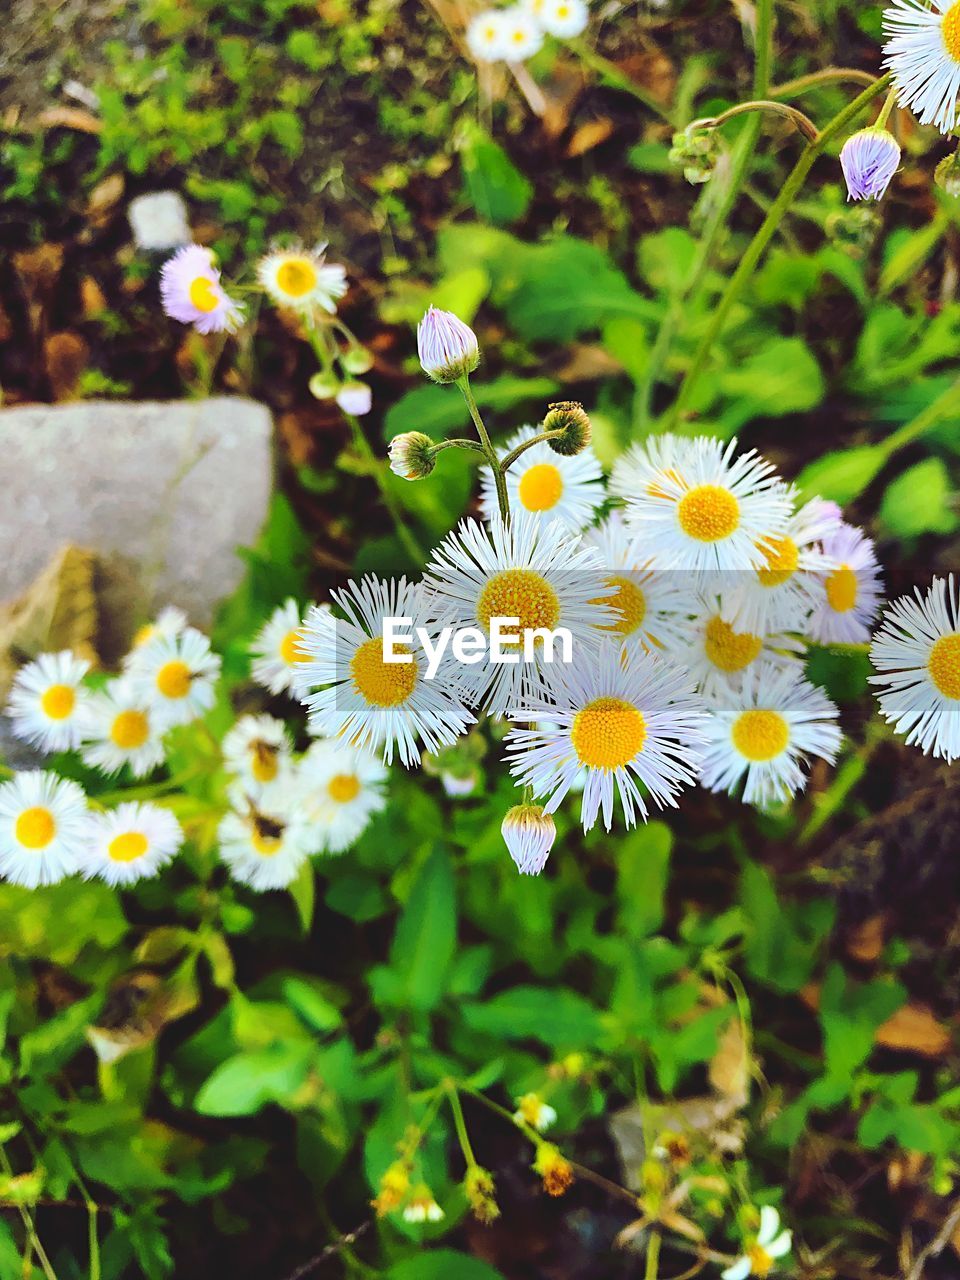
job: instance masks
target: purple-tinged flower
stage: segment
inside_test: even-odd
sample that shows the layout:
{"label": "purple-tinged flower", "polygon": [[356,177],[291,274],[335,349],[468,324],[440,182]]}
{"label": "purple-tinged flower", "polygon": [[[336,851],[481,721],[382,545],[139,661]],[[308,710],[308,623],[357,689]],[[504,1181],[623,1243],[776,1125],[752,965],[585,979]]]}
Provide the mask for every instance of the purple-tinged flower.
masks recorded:
{"label": "purple-tinged flower", "polygon": [[418,325],[417,334],[418,349],[421,366],[430,378],[439,383],[452,383],[474,371],[479,363],[479,347],[477,338],[472,329],[452,313],[430,306]]}
{"label": "purple-tinged flower", "polygon": [[212,252],[194,243],[181,249],[165,263],[161,271],[160,291],[163,308],[167,315],[185,324],[191,324],[202,334],[234,330],[242,317],[242,307],[227,295],[220,283],[220,271],[214,266]]}
{"label": "purple-tinged flower", "polygon": [[343,383],[336,395],[336,402],[343,411],[354,416],[363,416],[370,412],[372,405],[372,392],[368,385],[359,381],[349,381]]}
{"label": "purple-tinged flower", "polygon": [[857,132],[847,139],[840,153],[840,160],[848,191],[848,199],[857,200],[881,199],[885,193],[900,164],[901,150],[893,136],[885,129],[867,128]]}
{"label": "purple-tinged flower", "polygon": [[557,834],[554,820],[551,814],[545,813],[542,805],[528,803],[513,806],[504,817],[501,828],[502,835],[510,853],[521,874],[538,875],[543,870]]}

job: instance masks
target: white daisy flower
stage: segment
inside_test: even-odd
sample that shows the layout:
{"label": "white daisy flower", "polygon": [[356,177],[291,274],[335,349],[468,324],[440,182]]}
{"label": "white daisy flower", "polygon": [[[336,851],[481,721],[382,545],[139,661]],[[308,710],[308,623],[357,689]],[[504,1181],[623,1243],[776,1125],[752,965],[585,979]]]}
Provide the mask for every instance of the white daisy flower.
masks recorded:
{"label": "white daisy flower", "polygon": [[589,10],[584,0],[523,0],[522,7],[529,11],[544,31],[556,38],[563,39],[573,38],[582,34],[588,24]]}
{"label": "white daisy flower", "polygon": [[[467,518],[441,543],[427,569],[423,584],[433,592],[433,617],[457,630],[471,626],[487,637],[492,618],[519,618],[517,629],[503,625],[504,635],[565,628],[570,634],[573,664],[587,660],[599,644],[598,628],[617,620],[601,599],[613,593],[603,584],[598,551],[583,546],[579,535],[570,533],[557,521],[546,522],[531,513],[517,512],[506,527],[498,515],[486,526]],[[465,699],[472,704],[483,704],[491,716],[503,715],[507,706],[541,686],[543,669],[563,658],[559,643],[548,659],[543,640],[534,636],[533,662],[526,662],[518,650],[516,663],[492,661],[489,648],[477,663],[458,668]]]}
{"label": "white daisy flower", "polygon": [[832,568],[819,576],[813,612],[808,624],[809,635],[820,644],[856,644],[869,642],[874,624],[882,603],[882,577],[873,542],[858,528],[841,523],[840,527],[823,540],[823,554]]}
{"label": "white daisy flower", "polygon": [[[604,499],[602,468],[590,446],[574,456],[562,456],[553,451],[546,441],[528,448],[506,473],[506,484],[512,510],[522,510],[559,521],[569,529],[579,531],[592,522],[596,511]],[[484,517],[490,521],[500,514],[493,474],[489,466],[481,469],[481,504]],[[517,447],[541,432],[536,426],[526,426],[519,429],[497,452],[501,460]]]}
{"label": "white daisy flower", "polygon": [[256,805],[249,798],[245,805],[227,813],[220,822],[218,832],[221,858],[227,865],[232,877],[259,892],[287,887],[295,880],[309,852],[309,829],[301,814],[295,811],[298,797],[296,788],[276,788]]}
{"label": "white daisy flower", "polygon": [[266,789],[288,782],[291,769],[290,745],[284,723],[268,715],[248,715],[240,718],[222,740],[222,749],[225,766],[230,773],[236,776],[247,794],[258,800]]}
{"label": "white daisy flower", "polygon": [[126,764],[134,778],[143,778],[164,762],[164,752],[161,733],[150,710],[141,696],[136,694],[125,676],[109,682],[103,690],[93,693],[89,700],[86,726],[81,752],[84,762],[108,775],[117,774]]}
{"label": "white daisy flower", "polygon": [[652,568],[698,572],[757,569],[765,567],[766,552],[784,535],[793,507],[791,493],[777,477],[772,466],[751,450],[735,459],[736,438],[726,445],[715,439],[700,436],[694,443],[681,471],[638,467],[640,487],[627,503],[627,528],[637,536]]}
{"label": "white daisy flower", "polygon": [[342,853],[356,841],[366,828],[373,814],[386,807],[384,787],[389,772],[379,758],[367,750],[332,740],[322,740],[313,743],[301,760],[299,774],[303,812],[311,827],[311,852]]}
{"label": "white daisy flower", "polygon": [[801,669],[780,669],[766,662],[746,671],[739,688],[718,688],[710,704],[711,716],[707,726],[708,744],[704,754],[701,781],[708,790],[734,792],[745,777],[742,799],[745,803],[767,808],[804,789],[807,782],[802,767],[813,756],[833,763],[841,743],[836,707],[819,688],[804,679]]}
{"label": "white daisy flower", "polygon": [[771,1206],[763,1206],[760,1211],[760,1226],[757,1236],[744,1255],[722,1272],[722,1280],[748,1280],[749,1276],[767,1277],[774,1268],[775,1262],[789,1253],[792,1246],[792,1234],[790,1230],[780,1230],[780,1218],[776,1209]]}
{"label": "white daisy flower", "polygon": [[435,1223],[441,1221],[445,1215],[429,1188],[423,1183],[413,1189],[407,1203],[402,1212],[403,1221],[416,1224],[427,1222]]}
{"label": "white daisy flower", "polygon": [[836,531],[838,522],[831,506],[814,498],[791,516],[783,534],[765,545],[765,566],[736,574],[723,594],[724,616],[740,630],[757,632],[803,630],[806,619],[815,606],[818,594],[818,579],[814,576],[832,565],[821,546],[821,541]]}
{"label": "white daisy flower", "polygon": [[80,869],[87,880],[97,876],[113,886],[128,885],[141,879],[154,877],[160,869],[174,858],[183,844],[183,833],[177,820],[169,811],[157,805],[126,801],[110,812],[90,814],[87,826],[87,841],[80,858]]}
{"label": "white daisy flower", "polygon": [[478,62],[496,62],[504,59],[508,51],[506,43],[507,27],[504,10],[490,9],[482,12],[473,18],[467,28],[466,41],[471,56]]}
{"label": "white daisy flower", "polygon": [[[430,681],[426,679],[428,660],[417,631],[423,627],[434,640],[439,627],[430,620],[424,589],[401,578],[398,582],[367,577],[333,593],[333,599],[347,617],[338,620],[327,607],[313,608],[303,628],[300,648],[306,659],[297,664],[296,690],[309,711],[312,732],[320,736],[343,738],[352,745],[382,752],[385,763],[391,763],[396,749],[405,767],[419,763],[421,745],[430,753],[452,744],[473,720],[456,690],[451,667],[445,662]],[[410,618],[411,645],[394,644],[393,653],[411,657],[411,662],[384,662],[385,618]]]}
{"label": "white daisy flower", "polygon": [[132,642],[131,649],[138,649],[151,640],[160,637],[172,638],[180,634],[188,626],[188,618],[184,611],[174,606],[165,606],[154,620],[143,625],[135,633]]}
{"label": "white daisy flower", "polygon": [[160,728],[187,723],[203,715],[214,703],[214,683],[219,674],[221,663],[219,656],[212,654],[208,638],[191,626],[174,636],[156,636],[131,654],[127,670],[131,689],[149,707]]}
{"label": "white daisy flower", "polygon": [[922,124],[935,124],[942,133],[949,134],[956,124],[958,93],[960,89],[960,4],[955,0],[933,0],[929,5],[918,0],[894,0],[883,16],[883,29],[890,38],[884,48],[884,64],[892,73],[900,105],[911,108]]}
{"label": "white daisy flower", "polygon": [[721,597],[701,597],[692,619],[687,623],[685,642],[672,651],[673,655],[689,672],[700,692],[709,697],[723,688],[738,688],[745,674],[763,664],[779,667],[799,667],[805,652],[805,645],[798,637],[779,632],[754,632],[734,627],[725,617],[726,612]]}
{"label": "white daisy flower", "polygon": [[552,814],[546,813],[540,804],[522,804],[511,807],[506,814],[501,825],[501,833],[510,854],[521,874],[538,875],[543,869],[556,838],[556,826]]}
{"label": "white daisy flower", "polygon": [[346,271],[342,265],[325,262],[326,243],[319,244],[311,250],[298,243],[285,248],[276,248],[261,259],[257,266],[257,278],[265,291],[277,305],[295,310],[307,310],[317,307],[331,315],[336,314],[337,302],[347,291]]}
{"label": "white daisy flower", "polygon": [[519,4],[501,11],[504,26],[503,37],[503,58],[509,63],[521,63],[536,54],[543,45],[543,32],[539,23]]}
{"label": "white daisy flower", "polygon": [[683,482],[686,465],[696,452],[696,440],[669,433],[648,436],[645,440],[633,444],[615,461],[608,482],[608,490],[613,495],[626,501],[645,495],[656,495],[660,490],[655,473],[665,472],[670,478]]}
{"label": "white daisy flower", "polygon": [[898,733],[905,733],[907,744],[917,743],[923,751],[951,762],[960,755],[960,604],[956,580],[952,574],[946,580],[935,577],[925,596],[917,589],[914,598],[902,597],[886,610],[870,651],[871,660],[878,673],[870,682],[877,686],[881,711]]}
{"label": "white daisy flower", "polygon": [[[294,598],[289,598],[276,609],[258,632],[250,647],[250,652],[253,658],[252,669],[253,678],[274,695],[293,690],[297,663],[303,659],[298,649],[300,628],[302,624],[300,607]],[[320,609],[329,609],[327,605],[320,605]]]}
{"label": "white daisy flower", "polygon": [[86,706],[89,692],[80,683],[91,665],[67,650],[57,653],[44,653],[18,671],[11,689],[7,708],[16,736],[47,752],[73,750],[79,745],[86,723]]}
{"label": "white daisy flower", "polygon": [[705,709],[685,671],[646,651],[635,640],[622,646],[605,644],[594,661],[573,666],[555,664],[550,671],[549,697],[510,709],[511,719],[536,722],[549,719],[556,727],[514,728],[506,739],[513,774],[519,783],[531,786],[535,796],[550,795],[544,810],[554,813],[583,768],[587,772],[580,811],[585,831],[593,827],[601,810],[607,831],[612,825],[615,789],[619,794],[627,828],[649,814],[638,781],[658,808],[675,807],[679,791],[696,780],[700,757],[698,746],[704,739]]}
{"label": "white daisy flower", "polygon": [[557,1121],[557,1111],[535,1093],[527,1093],[516,1100],[517,1108],[513,1115],[515,1120],[526,1124],[540,1132],[546,1132]]}
{"label": "white daisy flower", "polygon": [[647,649],[670,650],[683,643],[689,631],[688,618],[695,605],[686,589],[685,575],[667,575],[646,570],[639,540],[627,532],[621,511],[615,509],[600,525],[584,533],[583,546],[597,548],[605,572],[601,576],[606,586],[613,589],[614,594],[604,598],[602,603],[616,612],[616,621],[603,625],[604,632],[613,637],[636,637]]}
{"label": "white daisy flower", "polygon": [[76,783],[46,772],[32,771],[16,774],[12,779],[0,785],[0,875],[7,880],[31,889],[43,885],[52,884],[77,871],[86,836],[88,817],[86,795]]}

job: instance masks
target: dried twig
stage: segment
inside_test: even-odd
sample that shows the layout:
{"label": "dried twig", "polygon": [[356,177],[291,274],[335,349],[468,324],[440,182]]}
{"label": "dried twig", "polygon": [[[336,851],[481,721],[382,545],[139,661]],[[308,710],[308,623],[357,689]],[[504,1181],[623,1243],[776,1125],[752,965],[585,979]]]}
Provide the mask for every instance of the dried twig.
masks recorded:
{"label": "dried twig", "polygon": [[937,1234],[918,1254],[905,1280],[922,1280],[925,1265],[930,1258],[938,1256],[948,1244],[960,1225],[960,1198],[955,1203]]}

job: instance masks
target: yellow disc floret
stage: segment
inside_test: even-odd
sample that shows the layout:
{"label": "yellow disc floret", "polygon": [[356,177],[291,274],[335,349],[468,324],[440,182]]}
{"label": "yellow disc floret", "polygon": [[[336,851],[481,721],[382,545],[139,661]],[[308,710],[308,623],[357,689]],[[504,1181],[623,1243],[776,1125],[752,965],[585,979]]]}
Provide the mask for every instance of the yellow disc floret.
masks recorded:
{"label": "yellow disc floret", "polygon": [[251,744],[251,770],[254,780],[263,784],[271,782],[276,779],[279,769],[277,748],[269,743],[258,740]]}
{"label": "yellow disc floret", "polygon": [[279,655],[284,664],[291,665],[304,659],[304,655],[299,647],[301,637],[297,628],[286,633],[279,647]]}
{"label": "yellow disc floret", "polygon": [[577,713],[571,729],[571,741],[580,763],[589,767],[607,770],[622,768],[642,750],[646,739],[646,723],[640,711],[630,703],[615,697],[601,697],[588,704]]}
{"label": "yellow disc floret", "polygon": [[290,257],[285,259],[278,265],[275,278],[277,290],[292,298],[301,299],[316,289],[318,278],[316,266],[310,259],[303,257]]}
{"label": "yellow disc floret", "polygon": [[337,803],[347,803],[356,798],[360,790],[360,781],[354,774],[337,774],[332,777],[328,784],[328,792],[332,800]]}
{"label": "yellow disc floret", "polygon": [[751,664],[760,654],[763,644],[762,638],[748,632],[739,633],[734,631],[731,625],[718,616],[710,617],[706,625],[704,645],[706,656],[713,666],[726,673],[735,673],[743,670]]}
{"label": "yellow disc floret", "polygon": [[627,576],[615,575],[605,579],[605,585],[615,588],[614,594],[590,602],[596,604],[603,604],[616,611],[619,616],[616,621],[604,625],[603,629],[616,632],[622,635],[629,635],[636,631],[642,623],[646,614],[646,600],[643,592],[634,580]]}
{"label": "yellow disc floret", "polygon": [[716,485],[704,484],[689,490],[678,503],[678,517],[682,531],[694,540],[705,543],[715,543],[731,536],[739,528],[740,518],[739,503],[735,496],[726,489]]}
{"label": "yellow disc floret", "polygon": [[68,718],[73,712],[76,702],[76,693],[72,686],[64,684],[54,684],[45,690],[41,697],[41,709],[48,718],[55,721],[61,721]]}
{"label": "yellow disc floret", "polygon": [[481,625],[488,628],[492,618],[519,618],[519,634],[529,629],[554,629],[559,621],[560,607],[557,595],[550,583],[538,572],[528,569],[509,569],[493,575],[484,587],[477,602],[477,615]]}
{"label": "yellow disc floret", "polygon": [[110,730],[110,737],[113,744],[122,750],[135,750],[144,744],[149,734],[149,723],[147,715],[139,710],[130,709],[122,711],[115,717]]}
{"label": "yellow disc floret", "polygon": [[[408,700],[413,693],[418,680],[418,667],[415,658],[408,662],[388,663],[384,661],[382,639],[374,638],[361,643],[349,664],[354,686],[368,704],[383,708],[400,706]],[[393,648],[394,654],[412,654],[408,646],[396,644]]]}
{"label": "yellow disc floret", "polygon": [[760,583],[765,587],[772,588],[788,582],[799,566],[799,550],[795,542],[788,536],[768,540],[762,549],[766,560],[766,567],[757,571]]}
{"label": "yellow disc floret", "polygon": [[952,633],[938,639],[933,646],[928,661],[928,668],[932,681],[940,693],[946,698],[953,700],[960,700],[960,633]]}
{"label": "yellow disc floret", "polygon": [[215,310],[219,304],[219,299],[211,281],[205,277],[198,277],[192,281],[189,290],[189,298],[192,305],[200,312],[209,313]]}
{"label": "yellow disc floret", "polygon": [[15,837],[19,844],[25,848],[33,850],[43,849],[51,843],[56,833],[56,822],[49,810],[40,806],[28,808],[20,813],[15,823]]}
{"label": "yellow disc floret", "polygon": [[540,512],[552,509],[561,499],[564,487],[562,476],[557,466],[550,463],[541,463],[532,466],[524,472],[519,482],[518,495],[521,504],[530,512]]}
{"label": "yellow disc floret", "polygon": [[836,612],[843,613],[850,611],[856,604],[858,583],[855,572],[848,566],[844,564],[830,574],[826,581],[826,593],[830,608]]}
{"label": "yellow disc floret", "polygon": [[174,659],[164,664],[158,671],[156,677],[156,688],[163,697],[174,700],[186,697],[190,690],[192,677],[189,667],[182,660]]}
{"label": "yellow disc floret", "polygon": [[949,57],[955,62],[960,63],[960,2],[953,4],[949,10],[943,15],[941,30],[945,49]]}
{"label": "yellow disc floret", "polygon": [[732,740],[737,751],[749,761],[757,763],[772,760],[785,750],[789,742],[789,727],[783,716],[778,712],[767,709],[750,709],[740,714],[732,726]]}
{"label": "yellow disc floret", "polygon": [[110,842],[107,849],[108,856],[113,862],[130,863],[143,856],[148,851],[148,840],[141,832],[127,832],[114,837]]}

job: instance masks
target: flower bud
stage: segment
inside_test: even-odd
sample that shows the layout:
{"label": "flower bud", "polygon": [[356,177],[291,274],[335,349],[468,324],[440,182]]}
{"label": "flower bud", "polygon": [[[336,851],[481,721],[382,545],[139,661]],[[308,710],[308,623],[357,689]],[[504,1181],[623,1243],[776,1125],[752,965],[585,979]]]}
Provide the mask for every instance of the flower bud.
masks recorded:
{"label": "flower bud", "polygon": [[960,148],[958,151],[943,158],[936,167],[934,174],[934,180],[937,186],[947,194],[955,198],[960,197]]}
{"label": "flower bud", "polygon": [[512,807],[504,817],[501,828],[502,835],[509,851],[521,874],[537,875],[542,871],[556,837],[556,827],[552,815],[545,813],[542,805],[521,804]]}
{"label": "flower bud", "polygon": [[574,456],[584,450],[590,443],[592,436],[592,428],[590,420],[582,405],[576,402],[559,402],[549,406],[542,425],[543,432],[560,431],[564,433],[548,442],[551,449],[557,454],[567,457]]}
{"label": "flower bud", "polygon": [[373,366],[374,360],[372,353],[364,347],[358,344],[349,346],[341,356],[341,362],[345,370],[352,375],[361,375],[368,372]]}
{"label": "flower bud", "polygon": [[541,1143],[537,1150],[533,1168],[541,1176],[546,1193],[554,1197],[562,1196],[570,1187],[574,1180],[572,1165],[561,1153],[555,1145],[548,1143]]}
{"label": "flower bud", "polygon": [[333,372],[319,371],[311,377],[308,385],[311,394],[318,400],[334,399],[340,390],[340,380]]}
{"label": "flower bud", "polygon": [[707,182],[712,177],[721,155],[721,142],[715,131],[702,129],[692,132],[686,130],[674,135],[668,159],[674,164],[682,168],[685,179],[693,185],[699,185]]}
{"label": "flower bud", "polygon": [[349,381],[342,385],[336,395],[336,402],[344,412],[356,416],[362,416],[370,412],[372,405],[372,392],[368,385],[359,381]]}
{"label": "flower bud", "polygon": [[426,477],[433,471],[435,466],[434,443],[426,434],[419,432],[405,432],[393,438],[388,447],[388,452],[391,470],[400,477],[410,481]]}
{"label": "flower bud", "polygon": [[555,1109],[544,1101],[535,1093],[528,1093],[517,1099],[517,1109],[514,1113],[514,1119],[519,1122],[523,1122],[539,1132],[544,1132],[554,1124],[557,1118],[557,1113]]}
{"label": "flower bud", "polygon": [[494,1196],[494,1180],[489,1171],[478,1165],[471,1165],[467,1170],[463,1184],[464,1192],[473,1213],[480,1222],[487,1224],[492,1222],[498,1217],[500,1212]]}
{"label": "flower bud", "polygon": [[901,150],[895,139],[886,129],[871,127],[859,131],[850,136],[844,144],[840,154],[840,161],[850,200],[877,200],[883,197],[900,164]]}
{"label": "flower bud", "polygon": [[418,351],[421,365],[424,371],[430,378],[439,383],[453,383],[473,372],[479,363],[479,347],[477,337],[470,327],[453,314],[430,306],[418,325],[417,332]]}
{"label": "flower bud", "polygon": [[377,1196],[372,1203],[378,1216],[383,1216],[398,1209],[409,1191],[410,1185],[409,1168],[405,1161],[399,1160],[389,1166],[380,1182]]}
{"label": "flower bud", "polygon": [[439,1222],[445,1216],[443,1211],[435,1199],[432,1192],[426,1184],[420,1183],[412,1192],[409,1200],[402,1213],[403,1220],[410,1223]]}

